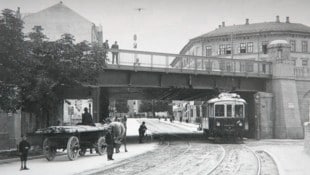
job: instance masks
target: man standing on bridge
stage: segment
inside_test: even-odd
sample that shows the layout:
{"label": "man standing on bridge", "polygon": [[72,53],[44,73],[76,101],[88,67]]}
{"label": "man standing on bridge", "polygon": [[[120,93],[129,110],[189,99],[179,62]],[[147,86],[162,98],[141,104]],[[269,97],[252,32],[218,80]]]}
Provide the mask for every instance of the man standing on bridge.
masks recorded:
{"label": "man standing on bridge", "polygon": [[117,41],[115,41],[115,43],[110,47],[113,49],[114,49],[116,50],[114,51],[112,51],[112,64],[114,64],[114,60],[115,58],[115,63],[118,64],[119,64],[118,57],[118,51],[115,51],[118,50],[119,48],[118,43],[117,45]]}

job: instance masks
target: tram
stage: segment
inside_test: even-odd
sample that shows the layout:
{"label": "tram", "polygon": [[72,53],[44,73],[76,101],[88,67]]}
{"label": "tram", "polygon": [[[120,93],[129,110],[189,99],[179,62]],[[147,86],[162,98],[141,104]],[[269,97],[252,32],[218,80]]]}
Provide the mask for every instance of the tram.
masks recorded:
{"label": "tram", "polygon": [[207,101],[204,107],[205,113],[201,121],[201,126],[206,137],[231,137],[235,139],[238,138],[242,138],[246,128],[248,127],[245,116],[246,101],[239,96],[238,94],[234,93],[220,93],[217,98],[213,98]]}

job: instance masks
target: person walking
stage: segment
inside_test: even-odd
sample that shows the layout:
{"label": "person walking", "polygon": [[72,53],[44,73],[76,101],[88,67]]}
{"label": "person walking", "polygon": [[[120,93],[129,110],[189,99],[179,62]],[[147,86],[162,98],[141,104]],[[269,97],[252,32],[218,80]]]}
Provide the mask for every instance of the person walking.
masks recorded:
{"label": "person walking", "polygon": [[[118,64],[119,64],[118,55],[119,54],[118,51],[112,51],[112,64],[114,64],[114,60],[115,58],[115,63]],[[115,41],[115,43],[110,47],[113,49],[118,50],[119,48],[119,44],[118,46],[117,41]]]}
{"label": "person walking", "polygon": [[94,123],[91,115],[88,111],[88,109],[86,106],[84,109],[84,113],[82,115],[82,123],[83,125],[87,125],[94,126]]}
{"label": "person walking", "polygon": [[139,143],[144,143],[142,141],[144,138],[145,133],[147,129],[146,125],[145,127],[145,122],[143,121],[139,128]]}
{"label": "person walking", "polygon": [[19,144],[18,149],[20,154],[21,166],[20,170],[28,170],[27,166],[26,163],[27,165],[28,152],[30,148],[30,145],[28,141],[27,142],[27,138],[26,135],[24,135],[22,136],[22,140]]}
{"label": "person walking", "polygon": [[112,126],[109,126],[108,128],[108,132],[106,133],[105,138],[107,146],[107,158],[108,162],[110,160],[115,160],[113,159],[114,145],[114,136]]}

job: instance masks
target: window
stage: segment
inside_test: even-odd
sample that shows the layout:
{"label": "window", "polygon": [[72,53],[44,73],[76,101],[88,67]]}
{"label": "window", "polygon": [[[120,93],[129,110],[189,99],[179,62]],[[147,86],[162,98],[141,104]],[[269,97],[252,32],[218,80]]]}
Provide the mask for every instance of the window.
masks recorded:
{"label": "window", "polygon": [[247,45],[247,53],[253,53],[253,42],[248,42]]}
{"label": "window", "polygon": [[267,49],[268,41],[264,41],[263,43],[262,41],[262,50],[263,54],[267,54]]}
{"label": "window", "polygon": [[266,64],[262,64],[262,72],[265,73],[266,73]]}
{"label": "window", "polygon": [[228,105],[226,106],[227,112],[227,117],[232,117],[232,105]]}
{"label": "window", "polygon": [[253,63],[249,62],[247,62],[245,66],[246,66],[245,70],[246,68],[246,72],[253,72],[254,68],[252,67],[254,67]]}
{"label": "window", "polygon": [[222,44],[219,46],[219,55],[224,55],[225,53],[225,46],[226,45]]}
{"label": "window", "polygon": [[302,52],[308,52],[308,42],[306,41],[302,41]]}
{"label": "window", "polygon": [[232,53],[231,49],[231,45],[229,44],[227,44],[226,47],[226,54],[231,54]]}
{"label": "window", "polygon": [[243,105],[235,105],[235,117],[238,118],[240,117],[241,119],[243,116]]}
{"label": "window", "polygon": [[240,53],[246,53],[246,44],[244,43],[240,43]]}
{"label": "window", "polygon": [[212,46],[206,46],[206,56],[212,56]]}
{"label": "window", "polygon": [[291,48],[291,52],[296,52],[296,41],[295,40],[291,40],[290,42]]}
{"label": "window", "polygon": [[306,59],[302,59],[302,66],[308,66],[308,60]]}
{"label": "window", "polygon": [[224,105],[215,105],[215,117],[224,117]]}

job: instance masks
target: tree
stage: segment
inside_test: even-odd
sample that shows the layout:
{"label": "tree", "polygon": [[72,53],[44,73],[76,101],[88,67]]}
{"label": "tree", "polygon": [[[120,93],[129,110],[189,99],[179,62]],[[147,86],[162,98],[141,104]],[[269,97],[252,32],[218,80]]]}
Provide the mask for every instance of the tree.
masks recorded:
{"label": "tree", "polygon": [[26,55],[27,55],[23,47],[24,43],[24,36],[22,32],[23,22],[19,19],[15,17],[14,11],[8,9],[4,9],[0,17],[0,72],[2,76],[0,78],[0,108],[5,111],[16,111],[20,106],[20,102],[18,94],[16,94],[16,87],[20,84],[25,83],[22,72],[26,70],[25,63],[27,62]]}
{"label": "tree", "polygon": [[4,9],[0,18],[0,71],[1,75],[7,75],[4,77],[0,77],[0,109],[7,111],[15,111],[21,107],[24,109],[42,116],[42,111],[47,111],[53,109],[57,103],[63,99],[61,91],[62,87],[82,86],[86,84],[96,83],[96,78],[99,72],[106,67],[105,60],[102,56],[103,52],[102,46],[96,45],[91,45],[85,42],[74,44],[74,36],[70,34],[63,34],[59,40],[54,42],[48,41],[44,33],[44,29],[40,26],[34,26],[32,32],[28,34],[29,40],[24,41],[24,34],[22,33],[23,23],[19,18],[16,18],[12,10]]}

